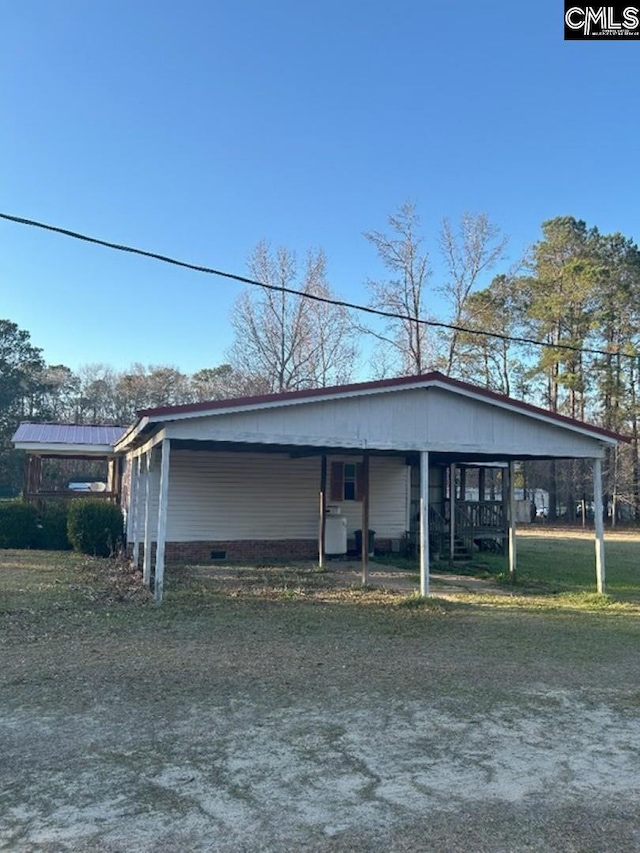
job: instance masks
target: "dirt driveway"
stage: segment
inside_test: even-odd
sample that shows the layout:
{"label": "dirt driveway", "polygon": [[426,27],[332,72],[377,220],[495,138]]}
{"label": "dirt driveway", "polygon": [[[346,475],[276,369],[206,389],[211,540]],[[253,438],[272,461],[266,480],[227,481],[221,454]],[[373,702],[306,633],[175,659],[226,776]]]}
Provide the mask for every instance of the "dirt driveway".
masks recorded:
{"label": "dirt driveway", "polygon": [[293,586],[274,592],[253,583],[222,594],[218,583],[195,572],[170,589],[162,610],[101,588],[75,566],[42,571],[37,593],[28,593],[17,562],[4,588],[0,686],[0,845],[10,851],[623,851],[640,849],[640,704],[637,615],[539,613],[520,608],[495,610],[447,601],[421,605],[378,593],[335,595],[329,586],[321,596]]}

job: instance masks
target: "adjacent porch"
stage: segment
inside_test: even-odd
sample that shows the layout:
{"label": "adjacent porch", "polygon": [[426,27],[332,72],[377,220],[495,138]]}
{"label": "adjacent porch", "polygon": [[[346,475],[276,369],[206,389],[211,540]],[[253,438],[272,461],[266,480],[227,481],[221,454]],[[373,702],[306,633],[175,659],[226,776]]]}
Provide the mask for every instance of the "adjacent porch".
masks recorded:
{"label": "adjacent porch", "polygon": [[25,474],[23,492],[24,499],[41,507],[49,500],[62,500],[80,497],[91,497],[113,502],[120,502],[122,481],[123,459],[114,452],[113,444],[124,432],[124,427],[108,425],[87,425],[23,422],[13,437],[15,449],[25,451]]}

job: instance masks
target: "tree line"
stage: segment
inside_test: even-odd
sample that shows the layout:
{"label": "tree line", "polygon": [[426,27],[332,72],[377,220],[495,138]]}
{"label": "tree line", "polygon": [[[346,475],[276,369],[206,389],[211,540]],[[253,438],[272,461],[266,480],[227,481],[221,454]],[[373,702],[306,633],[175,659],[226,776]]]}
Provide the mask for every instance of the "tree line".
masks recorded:
{"label": "tree line", "polygon": [[[606,488],[616,516],[640,519],[640,463],[638,433],[640,364],[640,252],[634,241],[620,234],[605,234],[572,217],[559,217],[542,223],[542,236],[521,259],[507,267],[505,235],[485,214],[464,214],[458,222],[443,220],[437,237],[428,243],[416,206],[407,202],[389,217],[386,230],[364,233],[385,274],[366,283],[370,308],[388,315],[376,318],[339,305],[329,283],[325,252],[312,248],[302,260],[292,250],[259,242],[247,261],[250,276],[269,287],[242,290],[229,317],[235,338],[224,363],[187,374],[170,365],[134,365],[120,372],[107,365],[87,365],[75,371],[63,365],[50,365],[26,333],[9,320],[0,321],[0,486],[16,486],[21,476],[15,454],[9,452],[11,435],[20,420],[48,420],[79,423],[130,423],[139,409],[257,393],[288,391],[344,383],[367,374],[370,379],[435,370],[631,436],[631,443],[611,452],[605,463]],[[565,512],[570,520],[591,490],[589,472],[581,462],[528,465],[524,484],[548,489],[550,517]],[[368,368],[359,366],[363,349],[370,353]]]}

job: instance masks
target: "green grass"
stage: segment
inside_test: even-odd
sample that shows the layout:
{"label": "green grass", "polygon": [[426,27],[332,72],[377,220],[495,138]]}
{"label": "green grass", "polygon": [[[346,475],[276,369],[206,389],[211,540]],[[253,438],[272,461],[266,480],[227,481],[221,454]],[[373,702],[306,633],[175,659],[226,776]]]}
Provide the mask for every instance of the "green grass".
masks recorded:
{"label": "green grass", "polygon": [[[520,533],[517,539],[517,585],[544,592],[569,593],[594,593],[596,588],[595,561],[595,548],[593,536],[558,531],[548,535]],[[640,534],[606,539],[605,548],[606,578],[606,592],[617,600],[640,601]],[[506,562],[504,557],[488,555],[476,559],[476,565],[483,565],[493,574],[502,574],[504,580],[508,582]]]}
{"label": "green grass", "polygon": [[[576,603],[579,599],[575,594],[586,594],[581,600],[595,602],[589,595],[596,592],[595,549],[593,533],[562,529],[545,531],[523,528],[517,532],[517,581],[515,589],[524,593],[563,596],[565,601]],[[610,601],[640,602],[640,531],[630,531],[625,533],[605,534],[606,590]],[[435,573],[450,573],[494,579],[503,585],[511,585],[506,557],[489,553],[477,553],[471,562],[450,564],[446,561],[435,561],[430,570]],[[417,560],[395,557],[389,561],[381,558],[380,562],[389,562],[401,569],[418,574]]]}
{"label": "green grass", "polygon": [[[336,586],[331,574],[298,567],[229,568],[229,579],[214,578],[205,571],[168,567],[165,602],[159,609],[138,579],[110,561],[65,553],[0,551],[0,639],[17,648],[48,643],[71,644],[71,658],[99,638],[122,647],[124,656],[141,643],[161,656],[177,642],[222,643],[234,659],[241,648],[254,655],[254,646],[293,649],[294,657],[311,653],[302,651],[308,643],[320,643],[330,657],[338,649],[336,661],[357,660],[363,649],[381,649],[379,642],[400,641],[397,663],[392,663],[393,649],[385,647],[390,666],[401,665],[407,649],[437,646],[444,655],[448,636],[465,659],[475,660],[472,669],[488,657],[494,662],[506,641],[511,654],[529,661],[533,650],[548,642],[550,655],[573,647],[579,657],[591,632],[611,634],[607,655],[629,630],[637,643],[640,620],[637,586],[631,585],[633,568],[625,547],[613,549],[613,565],[619,552],[628,570],[620,589],[629,590],[629,595],[598,596],[588,585],[588,569],[555,574],[545,565],[548,588],[519,585],[510,593],[464,594],[449,600],[391,593],[380,589]],[[547,542],[523,540],[523,563],[529,558],[531,572],[544,563]],[[571,561],[572,548],[553,565],[560,568]]]}
{"label": "green grass", "polygon": [[[62,624],[111,625],[130,618],[130,609],[138,610],[135,620],[163,621],[170,610],[188,613],[205,613],[223,607],[259,609],[269,605],[297,605],[306,603],[327,608],[340,605],[356,608],[400,607],[404,612],[436,615],[473,605],[498,609],[588,611],[607,613],[640,611],[640,533],[611,536],[606,544],[607,595],[601,596],[595,592],[594,538],[569,531],[522,531],[518,537],[518,583],[511,585],[504,556],[478,554],[468,566],[454,565],[453,572],[484,577],[497,586],[484,592],[464,595],[452,604],[425,604],[419,595],[403,596],[372,588],[337,586],[334,573],[320,571],[313,566],[277,564],[221,567],[225,577],[220,577],[207,568],[168,567],[165,605],[159,612],[138,579],[112,562],[65,552],[0,551],[0,613],[9,623],[38,622],[42,630],[53,631]],[[415,560],[394,560],[402,570],[417,572]],[[433,565],[433,572],[450,570],[447,563]]]}

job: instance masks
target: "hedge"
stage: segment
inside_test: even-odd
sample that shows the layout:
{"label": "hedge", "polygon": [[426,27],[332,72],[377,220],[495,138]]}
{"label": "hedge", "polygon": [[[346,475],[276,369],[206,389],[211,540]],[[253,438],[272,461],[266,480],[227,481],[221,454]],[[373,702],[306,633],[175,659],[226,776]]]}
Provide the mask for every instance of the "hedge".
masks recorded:
{"label": "hedge", "polygon": [[68,518],[67,520],[68,504],[63,500],[51,501],[45,505],[38,518],[37,547],[46,550],[67,550],[71,548],[67,532]]}
{"label": "hedge", "polygon": [[0,548],[30,548],[37,546],[38,532],[38,512],[35,506],[19,500],[0,501]]}
{"label": "hedge", "polygon": [[123,545],[124,524],[122,513],[119,506],[99,499],[77,499],[69,502],[67,522],[67,532],[69,541],[74,550],[87,554],[99,556],[111,556]]}

